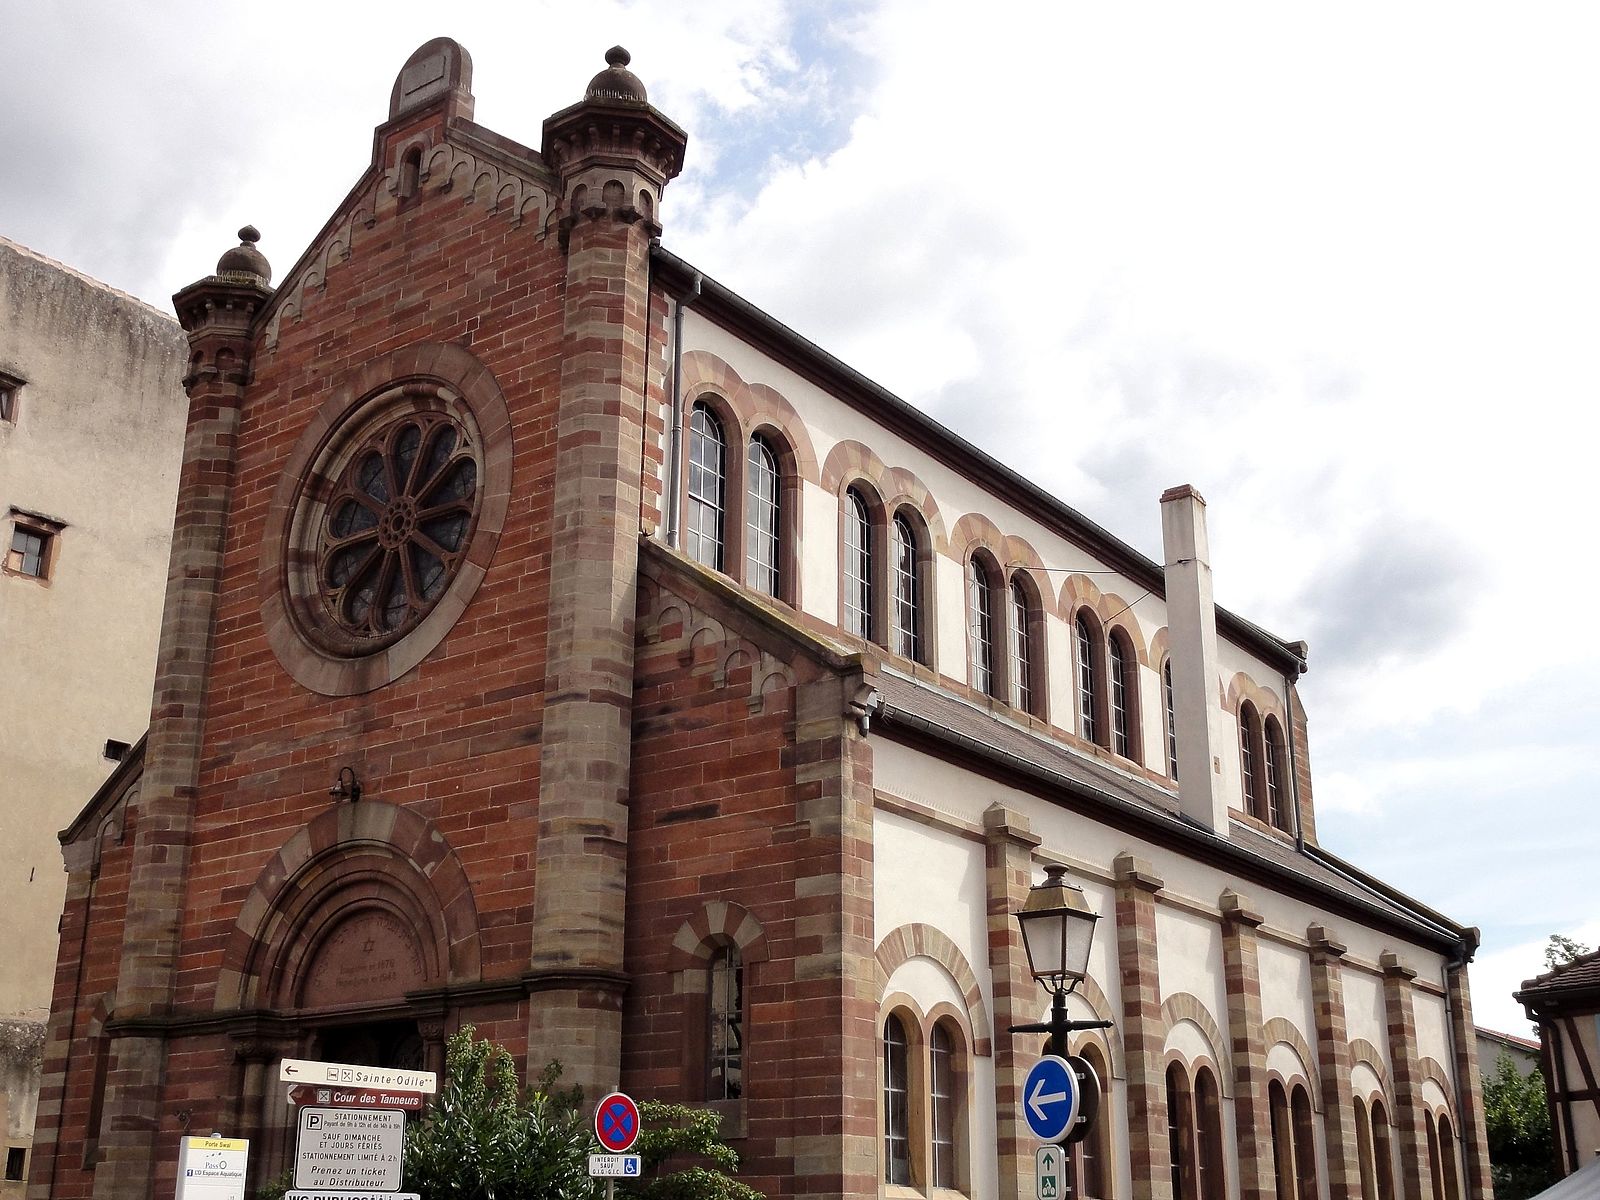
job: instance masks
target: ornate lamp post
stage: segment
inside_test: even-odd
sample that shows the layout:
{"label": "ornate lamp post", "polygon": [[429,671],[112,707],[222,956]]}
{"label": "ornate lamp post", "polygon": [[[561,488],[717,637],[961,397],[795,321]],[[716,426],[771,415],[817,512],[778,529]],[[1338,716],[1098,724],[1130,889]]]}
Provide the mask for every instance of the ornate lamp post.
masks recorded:
{"label": "ornate lamp post", "polygon": [[1067,1057],[1069,1034],[1076,1030],[1110,1028],[1112,1021],[1072,1021],[1067,1018],[1066,998],[1085,976],[1095,927],[1099,917],[1089,906],[1082,889],[1065,881],[1065,867],[1049,864],[1045,881],[1031,888],[1027,901],[1016,915],[1033,977],[1053,995],[1049,1022],[1010,1026],[1011,1033],[1049,1033],[1047,1053]]}

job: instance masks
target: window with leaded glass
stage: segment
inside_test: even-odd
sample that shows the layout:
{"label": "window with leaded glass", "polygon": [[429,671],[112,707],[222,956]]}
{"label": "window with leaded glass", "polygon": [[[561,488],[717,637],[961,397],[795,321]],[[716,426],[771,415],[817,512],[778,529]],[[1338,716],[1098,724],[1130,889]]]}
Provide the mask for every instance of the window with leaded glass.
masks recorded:
{"label": "window with leaded glass", "polygon": [[931,1182],[934,1187],[950,1189],[958,1188],[956,1144],[958,1098],[955,1046],[946,1023],[941,1022],[934,1027],[930,1040],[930,1108],[932,1149]]}
{"label": "window with leaded glass", "polygon": [[923,661],[921,587],[918,573],[917,542],[909,520],[904,515],[897,515],[891,525],[891,557],[893,573],[893,602],[891,606],[893,649],[895,653],[918,662]]}
{"label": "window with leaded glass", "polygon": [[1263,800],[1256,743],[1258,735],[1258,723],[1253,707],[1246,703],[1240,709],[1239,722],[1241,779],[1246,811],[1249,815],[1261,819],[1263,815]]}
{"label": "window with leaded glass", "polygon": [[1282,737],[1277,721],[1270,716],[1265,720],[1264,755],[1264,777],[1267,819],[1273,826],[1287,831],[1290,826],[1287,808],[1282,801],[1283,794],[1282,781],[1283,754]]}
{"label": "window with leaded glass", "polygon": [[884,1179],[890,1184],[907,1186],[911,1185],[910,1155],[911,1151],[909,1089],[909,1043],[903,1023],[898,1016],[891,1014],[886,1020],[884,1028],[883,1090],[884,1138]]}
{"label": "window with leaded glass", "polygon": [[1169,658],[1164,665],[1162,675],[1166,733],[1167,765],[1169,775],[1175,782],[1178,778],[1177,736],[1171,660]]}
{"label": "window with leaded glass", "polygon": [[736,1099],[742,1094],[743,1034],[743,966],[736,946],[718,948],[712,957],[709,969],[708,1040],[708,1071],[707,1098],[711,1100]]}
{"label": "window with leaded glass", "polygon": [[993,695],[995,685],[994,604],[993,587],[987,573],[977,559],[969,559],[967,572],[968,578],[969,655],[972,687],[980,692]]}
{"label": "window with leaded glass", "polygon": [[746,581],[751,588],[771,596],[779,595],[780,571],[780,479],[777,456],[765,438],[758,436],[751,439],[747,454],[746,490]]}
{"label": "window with leaded glass", "polygon": [[1131,690],[1129,686],[1128,656],[1121,638],[1113,634],[1108,641],[1108,664],[1109,708],[1114,752],[1124,757],[1131,757],[1130,714]]}
{"label": "window with leaded glass", "polygon": [[872,619],[872,554],[869,510],[861,494],[853,488],[846,492],[844,522],[844,581],[845,631],[871,641],[874,633]]}
{"label": "window with leaded glass", "polygon": [[697,402],[692,411],[690,425],[688,485],[686,500],[686,552],[696,561],[717,570],[723,569],[724,556],[726,467],[726,442],[720,421],[706,404]]}
{"label": "window with leaded glass", "polygon": [[1077,674],[1080,736],[1090,743],[1098,742],[1096,666],[1095,636],[1085,615],[1080,612],[1075,621],[1075,635],[1077,655]]}
{"label": "window with leaded glass", "polygon": [[1010,648],[1010,689],[1012,706],[1023,711],[1033,713],[1034,704],[1031,606],[1026,588],[1020,579],[1014,578],[1009,588],[1010,606],[1008,629]]}

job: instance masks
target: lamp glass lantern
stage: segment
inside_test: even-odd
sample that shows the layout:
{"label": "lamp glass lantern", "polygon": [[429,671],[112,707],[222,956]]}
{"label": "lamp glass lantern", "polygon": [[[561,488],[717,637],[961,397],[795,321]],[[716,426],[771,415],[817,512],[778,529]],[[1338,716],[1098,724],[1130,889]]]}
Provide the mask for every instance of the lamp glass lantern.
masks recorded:
{"label": "lamp glass lantern", "polygon": [[1022,910],[1016,914],[1033,977],[1051,990],[1071,992],[1087,974],[1090,949],[1099,915],[1091,909],[1081,888],[1065,881],[1065,867],[1053,864],[1046,867],[1046,880],[1032,887]]}

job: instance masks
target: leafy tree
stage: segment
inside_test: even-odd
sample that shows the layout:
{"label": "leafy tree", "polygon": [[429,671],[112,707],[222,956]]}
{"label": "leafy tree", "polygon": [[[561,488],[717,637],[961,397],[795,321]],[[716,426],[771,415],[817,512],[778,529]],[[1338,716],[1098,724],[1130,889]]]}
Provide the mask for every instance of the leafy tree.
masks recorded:
{"label": "leafy tree", "polygon": [[599,1150],[582,1109],[579,1089],[561,1092],[554,1089],[561,1069],[555,1063],[546,1068],[538,1084],[524,1091],[509,1051],[486,1040],[475,1040],[475,1029],[468,1024],[451,1037],[447,1046],[447,1077],[435,1105],[407,1129],[403,1161],[405,1189],[420,1193],[424,1200],[595,1200],[600,1189],[587,1173],[587,1154]]}
{"label": "leafy tree", "polygon": [[1561,966],[1569,964],[1581,956],[1589,952],[1589,947],[1561,934],[1550,934],[1544,954],[1547,970],[1553,970]]}
{"label": "leafy tree", "polygon": [[[641,1131],[633,1150],[642,1156],[642,1179],[637,1183],[621,1183],[617,1189],[627,1200],[762,1200],[760,1193],[727,1174],[738,1169],[738,1155],[720,1137],[721,1116],[714,1111],[649,1100],[640,1103]],[[679,1156],[697,1158],[703,1161],[669,1172],[663,1169],[669,1159]]]}
{"label": "leafy tree", "polygon": [[1525,1200],[1557,1182],[1544,1078],[1537,1070],[1525,1076],[1507,1053],[1500,1054],[1493,1072],[1483,1082],[1485,1117],[1495,1196],[1502,1200]]}

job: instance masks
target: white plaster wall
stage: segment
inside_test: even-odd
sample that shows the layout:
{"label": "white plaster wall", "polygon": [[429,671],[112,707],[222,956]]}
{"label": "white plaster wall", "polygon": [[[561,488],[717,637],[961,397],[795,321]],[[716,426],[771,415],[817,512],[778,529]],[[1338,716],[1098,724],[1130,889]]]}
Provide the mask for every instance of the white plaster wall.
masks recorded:
{"label": "white plaster wall", "polygon": [[[1227,1030],[1227,1012],[1220,926],[1216,922],[1166,906],[1158,906],[1156,912],[1158,955],[1158,977],[1162,1002],[1179,993],[1191,993],[1204,1005],[1220,1029]],[[1214,1059],[1225,1050],[1216,1046],[1210,1052]]]}
{"label": "white plaster wall", "polygon": [[966,637],[966,609],[963,565],[944,555],[936,555],[934,559],[934,575],[938,597],[936,606],[937,634],[937,666],[944,675],[970,683],[970,666]]}
{"label": "white plaster wall", "polygon": [[[987,1008],[993,1008],[988,961],[984,845],[881,810],[874,817],[874,915],[876,940],[880,942],[893,930],[909,923],[923,923],[939,929],[957,946],[980,982]],[[938,880],[938,886],[929,886],[929,880]]]}
{"label": "white plaster wall", "polygon": [[[1384,1094],[1381,1079],[1366,1063],[1357,1063],[1352,1066],[1351,1075],[1351,1095],[1369,1100],[1373,1097],[1382,1098]],[[1390,1106],[1385,1098],[1384,1103],[1386,1111]]]}
{"label": "white plaster wall", "polygon": [[63,521],[49,582],[0,575],[0,657],[5,663],[6,730],[0,740],[0,790],[9,808],[0,850],[0,910],[6,914],[5,966],[0,971],[0,1017],[43,1021],[48,1013],[66,876],[56,833],[80,811],[114,766],[102,756],[107,738],[134,743],[147,728],[187,402],[181,386],[187,343],[176,322],[148,306],[0,241],[0,370],[23,379],[17,422],[0,424],[0,551],[10,547],[12,506]]}
{"label": "white plaster wall", "polygon": [[[1298,1077],[1306,1080],[1309,1095],[1312,1075],[1311,1068],[1312,1064],[1305,1063],[1295,1049],[1282,1041],[1278,1041],[1269,1046],[1267,1052],[1267,1067],[1269,1071],[1277,1071],[1286,1081]],[[1313,1103],[1320,1106],[1320,1097],[1313,1097]]]}
{"label": "white plaster wall", "polygon": [[804,609],[824,621],[837,624],[840,619],[837,565],[838,561],[839,504],[837,497],[810,483],[803,485],[802,495],[806,552],[800,556],[801,594]]}
{"label": "white plaster wall", "polygon": [[1346,965],[1341,970],[1344,996],[1347,1035],[1351,1041],[1363,1037],[1377,1047],[1387,1072],[1393,1070],[1389,1057],[1387,1026],[1381,979],[1371,973]]}
{"label": "white plaster wall", "polygon": [[1304,951],[1262,939],[1258,944],[1258,969],[1261,987],[1262,1017],[1264,1021],[1281,1016],[1293,1024],[1310,1045],[1316,1045],[1314,1000],[1310,972],[1310,959]]}
{"label": "white plaster wall", "polygon": [[1414,1016],[1419,1057],[1431,1057],[1438,1061],[1449,1076],[1454,1077],[1454,1057],[1450,1049],[1447,1008],[1444,998],[1414,989],[1413,994]]}
{"label": "white plaster wall", "polygon": [[1213,1045],[1200,1027],[1192,1021],[1180,1020],[1169,1029],[1163,1048],[1164,1052],[1175,1051],[1190,1063],[1204,1057],[1219,1068],[1223,1070],[1222,1048]]}

